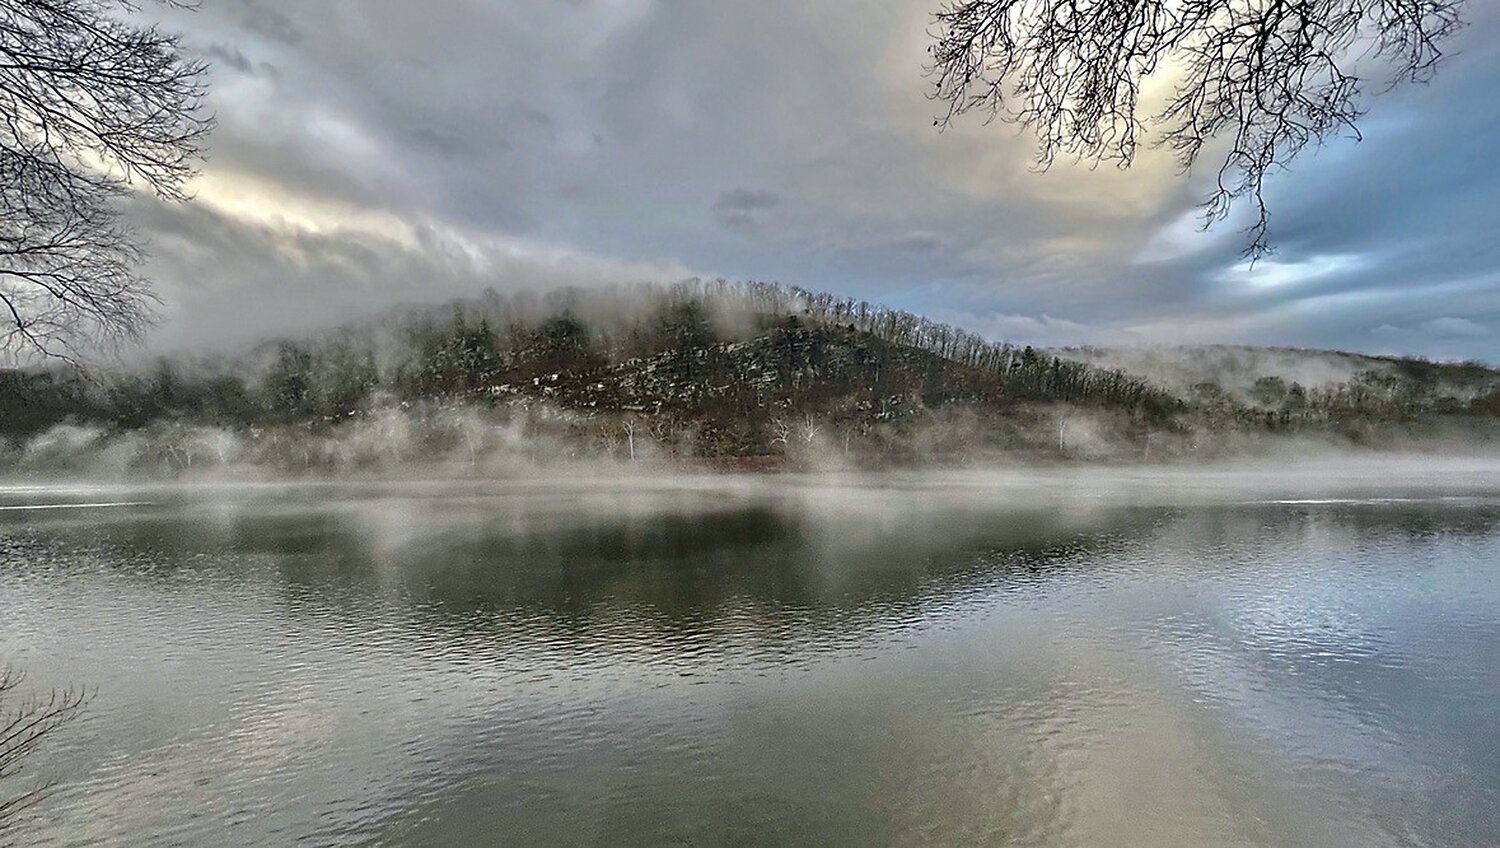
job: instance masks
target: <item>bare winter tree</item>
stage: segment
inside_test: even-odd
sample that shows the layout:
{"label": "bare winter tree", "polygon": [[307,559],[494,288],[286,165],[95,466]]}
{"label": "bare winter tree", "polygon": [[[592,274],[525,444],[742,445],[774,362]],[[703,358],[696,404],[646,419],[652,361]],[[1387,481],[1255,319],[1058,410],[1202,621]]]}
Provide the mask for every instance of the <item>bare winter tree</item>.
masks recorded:
{"label": "bare winter tree", "polygon": [[[1225,139],[1228,150],[1217,171],[1217,186],[1204,205],[1204,227],[1226,217],[1234,201],[1247,197],[1256,210],[1245,254],[1252,259],[1269,253],[1269,215],[1263,192],[1266,178],[1307,148],[1344,131],[1356,136],[1367,74],[1375,74],[1380,87],[1428,79],[1442,55],[1438,45],[1460,27],[1464,0],[954,0],[937,12],[930,70],[936,98],[948,107],[936,122],[943,127],[965,112],[977,111],[1024,126],[1039,135],[1038,167],[1046,169],[1059,154],[1129,166],[1147,126],[1160,131],[1154,142],[1171,150],[1185,171],[1214,139]],[[1158,71],[1174,84],[1164,106],[1143,115],[1139,101],[1143,81]]]}
{"label": "bare winter tree", "polygon": [[170,200],[180,200],[200,154],[200,143],[213,122],[203,109],[205,65],[185,53],[177,37],[128,20],[138,9],[135,0],[0,0],[0,350],[12,357],[61,358],[75,363],[81,352],[137,335],[149,322],[154,299],[148,282],[136,271],[141,255],[139,242],[119,217],[115,203],[135,185]]}
{"label": "bare winter tree", "polygon": [[23,681],[23,676],[9,667],[0,669],[0,839],[19,814],[45,797],[52,787],[50,782],[35,783],[23,791],[9,789],[11,780],[21,769],[25,761],[52,732],[76,716],[87,702],[86,693],[77,690],[51,691],[45,696],[30,696],[12,705],[5,703]]}

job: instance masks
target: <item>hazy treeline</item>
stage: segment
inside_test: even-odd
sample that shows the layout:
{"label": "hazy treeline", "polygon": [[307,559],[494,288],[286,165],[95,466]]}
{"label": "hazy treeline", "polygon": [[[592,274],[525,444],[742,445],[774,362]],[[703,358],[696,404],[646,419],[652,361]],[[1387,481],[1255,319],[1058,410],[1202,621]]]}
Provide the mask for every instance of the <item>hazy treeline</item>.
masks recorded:
{"label": "hazy treeline", "polygon": [[1227,345],[1200,346],[1112,348],[1078,347],[1058,349],[1056,355],[1134,374],[1182,396],[1189,393],[1197,386],[1211,382],[1242,402],[1260,401],[1257,382],[1269,377],[1280,378],[1288,387],[1299,386],[1306,392],[1362,382],[1393,380],[1406,392],[1437,400],[1448,399],[1460,405],[1471,403],[1495,389],[1497,371],[1481,362],[1440,362],[1418,357],[1375,356],[1339,351]]}
{"label": "hazy treeline", "polygon": [[1131,375],[1096,350],[1048,353],[997,341],[907,312],[774,283],[691,282],[503,296],[489,291],[479,298],[400,312],[314,337],[276,340],[236,355],[162,358],[147,368],[85,376],[71,370],[0,371],[0,436],[9,466],[185,469],[225,465],[338,471],[444,458],[467,464],[537,464],[578,459],[784,461],[863,464],[1012,453],[1123,458],[1177,455],[1233,442],[1226,432],[1330,431],[1370,441],[1374,425],[1433,415],[1482,416],[1495,402],[1495,371],[1470,368],[1463,399],[1450,393],[1444,365],[1397,360],[1391,368],[1357,371],[1346,381],[1307,386],[1274,373],[1222,383],[1167,372],[1159,382]]}
{"label": "hazy treeline", "polygon": [[1500,416],[1500,372],[1480,362],[1435,362],[1428,359],[1362,355],[1347,352],[1234,346],[1118,348],[1065,348],[1058,354],[1102,367],[1122,369],[1152,381],[1188,401],[1197,416],[1210,426],[1220,427],[1236,421],[1276,428],[1407,421],[1425,418],[1455,416]]}
{"label": "hazy treeline", "polygon": [[[879,452],[893,451],[891,426],[907,422],[928,403],[1009,398],[1123,405],[1165,414],[1175,403],[1168,395],[1123,374],[1000,343],[909,313],[776,284],[694,280],[676,284],[483,297],[404,313],[312,338],[275,340],[239,356],[162,359],[146,369],[86,377],[70,370],[0,372],[0,433],[12,441],[12,453],[49,464],[98,453],[116,462],[179,465],[241,461],[296,467],[360,465],[380,456],[401,457],[448,452],[473,459],[505,444],[532,459],[605,453],[639,459],[654,453],[702,457],[784,455],[823,439],[839,424],[840,453],[850,454],[856,440]],[[845,368],[836,392],[827,391],[835,360]],[[741,388],[750,371],[764,376]],[[617,391],[602,397],[606,379]],[[906,349],[930,355],[919,362]]]}

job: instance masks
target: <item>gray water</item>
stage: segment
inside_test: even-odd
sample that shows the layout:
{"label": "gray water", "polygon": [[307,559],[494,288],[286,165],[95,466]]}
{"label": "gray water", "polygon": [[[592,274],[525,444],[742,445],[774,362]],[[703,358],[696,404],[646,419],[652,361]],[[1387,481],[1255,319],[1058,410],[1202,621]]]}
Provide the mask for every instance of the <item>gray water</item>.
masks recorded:
{"label": "gray water", "polygon": [[1151,488],[1161,497],[1106,497],[1147,489],[1139,480],[994,480],[962,477],[399,484],[0,488],[0,657],[26,670],[33,686],[85,684],[97,691],[85,715],[53,738],[28,771],[60,780],[57,791],[10,835],[17,845],[1125,845],[1446,846],[1500,843],[1500,497],[1481,486],[1409,493],[1326,485],[1288,497],[1214,481]]}

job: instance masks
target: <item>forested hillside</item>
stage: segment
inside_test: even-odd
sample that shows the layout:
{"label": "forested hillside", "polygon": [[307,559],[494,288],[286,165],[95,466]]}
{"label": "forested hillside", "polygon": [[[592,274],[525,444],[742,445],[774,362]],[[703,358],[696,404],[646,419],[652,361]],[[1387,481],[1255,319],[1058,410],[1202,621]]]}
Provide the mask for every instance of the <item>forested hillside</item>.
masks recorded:
{"label": "forested hillside", "polygon": [[1367,355],[1350,352],[1232,345],[1204,345],[1198,346],[1118,348],[1077,347],[1057,349],[1053,354],[1105,368],[1124,370],[1184,397],[1216,389],[1249,406],[1277,405],[1289,391],[1321,393],[1326,401],[1341,390],[1348,394],[1364,393],[1361,403],[1382,395],[1410,406],[1447,407],[1451,410],[1469,405],[1496,388],[1497,371],[1480,362],[1437,362],[1425,359]]}
{"label": "forested hillside", "polygon": [[1458,425],[1467,438],[1489,439],[1497,409],[1497,373],[1487,368],[1392,360],[1389,368],[1352,369],[1348,379],[1308,386],[1277,373],[1240,373],[1226,383],[1155,369],[1148,380],[1116,367],[1109,353],[1083,349],[1048,354],[983,337],[909,313],[771,283],[694,282],[479,299],[408,311],[313,338],[277,340],[235,357],[163,359],[147,370],[86,375],[63,369],[0,372],[0,429],[13,467],[95,464],[176,472],[224,464],[339,472],[440,458],[462,462],[548,462],[592,459],[778,466],[972,460],[997,455],[1131,459],[1210,453],[1236,443],[1220,436],[1299,433],[1344,440],[1379,441],[1383,429]]}

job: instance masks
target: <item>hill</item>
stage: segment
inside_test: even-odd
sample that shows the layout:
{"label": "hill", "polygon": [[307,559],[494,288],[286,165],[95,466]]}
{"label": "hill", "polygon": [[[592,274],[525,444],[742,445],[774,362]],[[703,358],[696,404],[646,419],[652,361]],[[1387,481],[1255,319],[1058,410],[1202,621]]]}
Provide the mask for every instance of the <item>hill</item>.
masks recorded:
{"label": "hill", "polygon": [[1117,369],[1142,377],[1180,396],[1190,396],[1201,386],[1211,383],[1244,404],[1265,404],[1269,386],[1274,396],[1272,380],[1309,389],[1380,379],[1396,380],[1435,400],[1447,398],[1456,406],[1468,405],[1495,389],[1500,372],[1480,362],[1435,362],[1427,359],[1369,355],[1339,351],[1233,345],[1201,345],[1193,346],[1122,348],[1073,347],[1057,349],[1048,353],[1108,369]]}
{"label": "hill", "polygon": [[1452,365],[1334,353],[1231,348],[1139,352],[1074,349],[1047,352],[991,340],[905,312],[770,283],[691,282],[676,285],[564,291],[541,297],[496,295],[399,313],[311,338],[276,340],[232,357],[163,359],[149,369],[84,377],[65,370],[0,372],[0,433],[7,441],[7,461],[13,468],[98,467],[179,472],[222,464],[332,473],[441,459],[486,466],[596,460],[762,466],[974,461],[1003,456],[1132,459],[1214,454],[1289,435],[1335,443],[1392,444],[1440,437],[1492,442],[1500,374],[1479,364]]}

